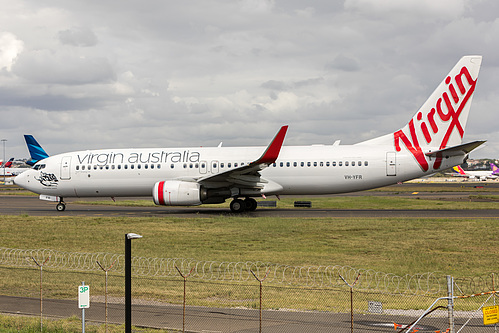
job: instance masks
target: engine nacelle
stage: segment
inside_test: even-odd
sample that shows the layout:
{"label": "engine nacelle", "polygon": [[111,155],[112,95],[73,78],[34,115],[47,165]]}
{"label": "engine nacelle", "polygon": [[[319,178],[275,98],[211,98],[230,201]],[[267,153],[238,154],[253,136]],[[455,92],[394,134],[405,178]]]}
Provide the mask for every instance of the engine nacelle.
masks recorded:
{"label": "engine nacelle", "polygon": [[201,196],[201,185],[195,182],[191,182],[172,180],[168,181],[160,181],[155,184],[153,190],[153,200],[156,205],[176,206],[191,205],[202,205]]}

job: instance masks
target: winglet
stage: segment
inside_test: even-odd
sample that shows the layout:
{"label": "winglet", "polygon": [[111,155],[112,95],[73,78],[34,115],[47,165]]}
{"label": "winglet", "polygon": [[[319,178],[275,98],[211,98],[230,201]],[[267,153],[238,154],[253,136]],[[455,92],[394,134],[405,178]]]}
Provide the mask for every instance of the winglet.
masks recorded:
{"label": "winglet", "polygon": [[49,156],[44,150],[41,146],[32,135],[24,135],[25,140],[31,157],[31,160],[30,160],[25,163],[32,166],[33,165],[39,161],[49,157]]}
{"label": "winglet", "polygon": [[269,164],[274,163],[277,159],[279,155],[288,127],[288,125],[286,125],[281,127],[281,128],[267,148],[260,158],[251,164]]}

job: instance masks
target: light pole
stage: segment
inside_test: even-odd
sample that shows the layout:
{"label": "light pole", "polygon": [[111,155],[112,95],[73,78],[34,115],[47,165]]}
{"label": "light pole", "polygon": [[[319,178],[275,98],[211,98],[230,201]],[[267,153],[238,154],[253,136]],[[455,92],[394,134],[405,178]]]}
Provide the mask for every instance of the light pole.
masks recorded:
{"label": "light pole", "polygon": [[134,239],[142,238],[142,236],[134,233],[125,234],[125,333],[131,333],[131,289],[131,240]]}
{"label": "light pole", "polygon": [[3,180],[5,184],[5,179],[6,175],[5,168],[6,159],[5,155],[6,157],[5,151],[6,153],[5,144],[7,140],[8,139],[3,139],[1,140],[3,144],[3,158],[4,162],[3,173]]}

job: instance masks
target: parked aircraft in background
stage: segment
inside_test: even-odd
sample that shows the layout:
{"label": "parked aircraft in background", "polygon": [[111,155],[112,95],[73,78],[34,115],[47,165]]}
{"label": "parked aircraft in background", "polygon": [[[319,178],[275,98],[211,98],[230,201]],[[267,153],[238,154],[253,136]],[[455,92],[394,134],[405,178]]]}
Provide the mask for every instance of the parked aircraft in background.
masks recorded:
{"label": "parked aircraft in background", "polygon": [[0,166],[3,168],[11,168],[12,166],[12,164],[14,160],[14,158],[9,159],[4,165],[2,165],[3,163],[3,161],[0,162]]}
{"label": "parked aircraft in background", "polygon": [[486,141],[476,141],[462,144],[462,140],[481,63],[482,56],[467,56],[461,58],[428,99],[404,127],[386,135],[352,145],[342,145],[338,142],[332,145],[292,146],[282,146],[288,127],[284,125],[267,147],[199,147],[132,149],[111,149],[70,152],[43,158],[46,154],[36,141],[26,139],[34,164],[33,168],[16,177],[15,184],[39,194],[40,198],[58,202],[56,209],[62,212],[65,208],[64,197],[86,197],[151,196],[157,205],[179,206],[221,203],[232,197],[230,207],[233,212],[253,211],[258,206],[255,197],[290,194],[296,195],[329,194],[364,190],[397,183],[431,174],[464,162],[470,152]]}
{"label": "parked aircraft in background", "polygon": [[492,171],[484,170],[464,171],[461,166],[456,166],[451,169],[454,171],[452,174],[454,176],[463,177],[471,179],[475,179],[484,181],[488,179],[495,179],[499,177],[499,169],[494,163],[490,163],[490,164]]}
{"label": "parked aircraft in background", "polygon": [[24,168],[12,167],[14,159],[15,158],[11,158],[4,166],[0,168],[0,176],[10,177],[19,175],[21,173],[25,171],[31,169],[29,168]]}

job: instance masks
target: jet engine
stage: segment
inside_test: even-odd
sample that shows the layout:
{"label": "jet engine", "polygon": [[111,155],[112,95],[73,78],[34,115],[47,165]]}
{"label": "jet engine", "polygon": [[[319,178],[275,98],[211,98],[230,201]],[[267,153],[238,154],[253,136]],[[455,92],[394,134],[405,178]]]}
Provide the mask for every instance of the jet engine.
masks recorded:
{"label": "jet engine", "polygon": [[170,180],[172,181],[160,181],[155,184],[153,190],[153,200],[156,205],[178,206],[185,205],[202,205],[200,192],[201,188],[200,184],[193,182]]}
{"label": "jet engine", "polygon": [[179,206],[200,205],[204,203],[210,204],[221,203],[226,202],[224,201],[232,195],[229,189],[211,189],[209,190],[201,186],[200,183],[175,180],[159,181],[154,185],[153,192],[153,200],[156,205]]}

